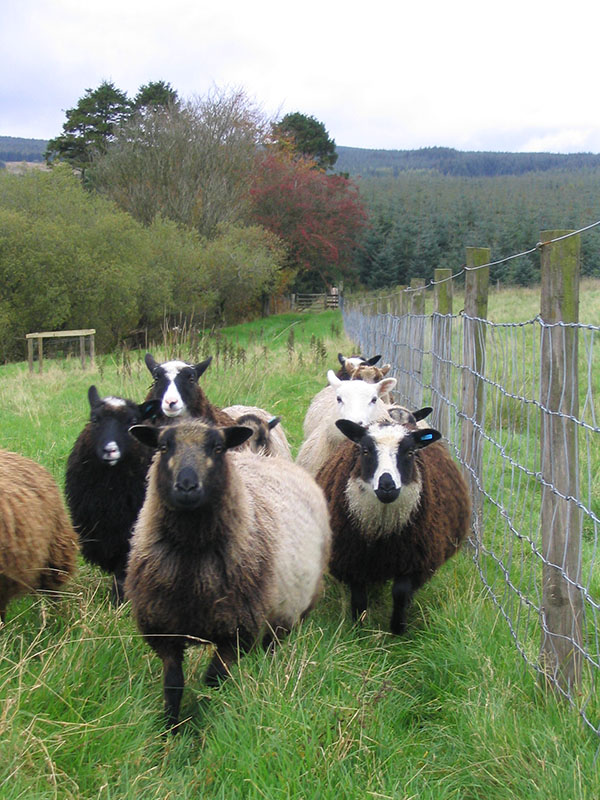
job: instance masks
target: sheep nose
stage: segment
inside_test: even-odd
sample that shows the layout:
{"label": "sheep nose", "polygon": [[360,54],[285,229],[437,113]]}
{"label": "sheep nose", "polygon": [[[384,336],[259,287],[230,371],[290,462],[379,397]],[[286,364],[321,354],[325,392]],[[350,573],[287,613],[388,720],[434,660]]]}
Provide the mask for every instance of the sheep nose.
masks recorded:
{"label": "sheep nose", "polygon": [[198,477],[196,471],[190,467],[184,467],[178,474],[175,484],[175,488],[178,492],[189,493],[196,491],[199,487]]}
{"label": "sheep nose", "polygon": [[390,503],[397,499],[400,493],[400,488],[397,487],[390,473],[385,473],[381,475],[375,494],[380,501],[384,503]]}

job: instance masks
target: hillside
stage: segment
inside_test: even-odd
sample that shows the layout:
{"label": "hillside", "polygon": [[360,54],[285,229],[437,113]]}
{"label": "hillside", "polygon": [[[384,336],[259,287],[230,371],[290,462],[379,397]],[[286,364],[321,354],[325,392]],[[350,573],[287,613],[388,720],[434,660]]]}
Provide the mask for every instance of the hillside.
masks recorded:
{"label": "hillside", "polygon": [[5,162],[40,162],[44,160],[44,154],[47,144],[47,140],[22,138],[6,136],[0,136],[0,161]]}
{"label": "hillside", "polygon": [[416,170],[429,170],[445,175],[465,177],[487,177],[505,175],[520,175],[532,172],[544,172],[550,170],[564,170],[573,171],[600,166],[600,154],[585,153],[567,154],[543,153],[515,153],[463,151],[445,147],[431,147],[414,150],[382,150],[337,146],[338,159],[335,166],[336,170],[348,173],[352,176],[371,177],[395,177],[401,172]]}

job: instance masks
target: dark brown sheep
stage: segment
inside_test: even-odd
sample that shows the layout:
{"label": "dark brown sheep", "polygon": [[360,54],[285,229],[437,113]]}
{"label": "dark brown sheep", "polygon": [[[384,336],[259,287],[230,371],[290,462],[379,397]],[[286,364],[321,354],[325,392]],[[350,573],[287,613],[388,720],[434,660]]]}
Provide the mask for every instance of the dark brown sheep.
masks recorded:
{"label": "dark brown sheep", "polygon": [[59,590],[75,570],[78,547],[77,537],[68,516],[59,490],[53,478],[47,470],[32,460],[12,452],[0,450],[0,619],[4,623],[8,602],[15,597],[34,591],[54,592]]}
{"label": "dark brown sheep", "polygon": [[445,446],[439,442],[440,432],[410,424],[387,422],[373,423],[366,428],[344,419],[335,423],[351,441],[342,444],[317,474],[317,482],[323,489],[329,505],[333,538],[330,573],[350,587],[353,619],[358,619],[367,608],[367,586],[392,580],[393,611],[390,628],[394,634],[403,634],[406,628],[406,611],[413,595],[458,548],[466,535],[470,523],[471,505],[466,483]]}

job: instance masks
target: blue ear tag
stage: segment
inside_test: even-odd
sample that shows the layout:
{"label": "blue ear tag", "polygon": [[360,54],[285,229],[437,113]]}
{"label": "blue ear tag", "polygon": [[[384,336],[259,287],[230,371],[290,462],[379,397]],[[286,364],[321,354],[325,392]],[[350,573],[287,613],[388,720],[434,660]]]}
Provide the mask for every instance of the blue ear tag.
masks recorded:
{"label": "blue ear tag", "polygon": [[425,434],[420,437],[421,442],[422,441],[430,440],[434,437],[433,436],[432,434]]}

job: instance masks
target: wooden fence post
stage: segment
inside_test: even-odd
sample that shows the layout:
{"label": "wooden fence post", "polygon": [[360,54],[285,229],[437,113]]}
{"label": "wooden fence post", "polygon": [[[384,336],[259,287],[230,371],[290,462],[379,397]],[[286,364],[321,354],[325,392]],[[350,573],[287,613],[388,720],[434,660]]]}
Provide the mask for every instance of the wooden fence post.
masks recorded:
{"label": "wooden fence post", "polygon": [[[579,683],[581,677],[582,599],[580,592],[574,584],[580,581],[581,561],[582,514],[574,499],[579,496],[578,426],[571,417],[577,419],[579,414],[578,381],[578,331],[575,324],[579,319],[579,270],[580,236],[572,236],[561,241],[541,245],[541,384],[540,388],[542,497],[541,522],[543,559],[542,628],[541,659],[546,675],[554,680],[566,693]],[[569,231],[542,231],[539,240],[546,242],[567,235]]]}
{"label": "wooden fence post", "polygon": [[450,364],[452,348],[452,269],[434,269],[434,312],[432,316],[432,426],[441,432],[444,437],[448,438],[449,432],[449,406],[448,402],[450,385]]}
{"label": "wooden fence post", "polygon": [[465,294],[463,328],[463,352],[462,401],[461,453],[464,474],[471,491],[473,510],[473,531],[477,542],[481,538],[482,524],[483,496],[480,489],[482,474],[483,440],[480,431],[485,415],[485,386],[484,382],[486,325],[478,320],[487,319],[489,277],[489,267],[484,265],[489,263],[491,256],[490,248],[466,247],[467,270],[465,280]]}
{"label": "wooden fence post", "polygon": [[425,321],[424,317],[425,311],[425,281],[420,278],[413,278],[410,285],[415,291],[411,291],[410,310],[411,318],[409,332],[409,361],[410,365],[409,376],[410,385],[407,394],[409,398],[410,405],[415,408],[421,408],[423,400],[423,365],[425,330]]}

